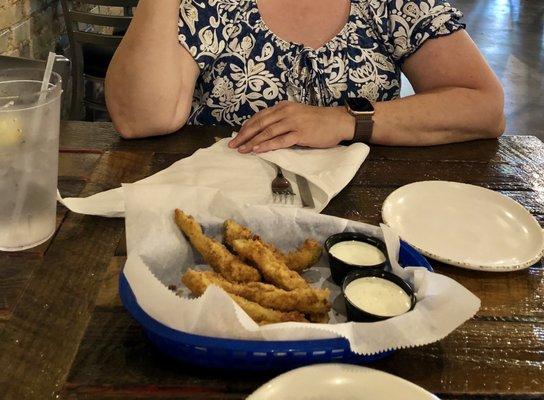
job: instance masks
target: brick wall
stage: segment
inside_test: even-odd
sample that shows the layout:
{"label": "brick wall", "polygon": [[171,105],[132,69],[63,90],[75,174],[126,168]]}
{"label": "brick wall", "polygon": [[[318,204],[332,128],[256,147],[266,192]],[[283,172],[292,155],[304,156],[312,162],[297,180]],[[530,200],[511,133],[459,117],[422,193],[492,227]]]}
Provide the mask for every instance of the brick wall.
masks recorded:
{"label": "brick wall", "polygon": [[[65,33],[65,29],[61,5],[59,0],[0,0],[0,55],[8,55],[39,59],[46,59],[48,52],[54,50],[61,34]],[[124,9],[117,7],[111,7],[97,6],[93,7],[85,6],[85,11],[116,15],[122,15]],[[80,29],[109,33],[109,29],[101,27],[82,25]],[[76,5],[78,9],[82,9],[80,5]]]}
{"label": "brick wall", "polygon": [[0,54],[41,59],[45,59],[48,52],[55,49],[55,45],[60,35],[64,30],[64,26],[60,4],[59,0],[0,0]]}

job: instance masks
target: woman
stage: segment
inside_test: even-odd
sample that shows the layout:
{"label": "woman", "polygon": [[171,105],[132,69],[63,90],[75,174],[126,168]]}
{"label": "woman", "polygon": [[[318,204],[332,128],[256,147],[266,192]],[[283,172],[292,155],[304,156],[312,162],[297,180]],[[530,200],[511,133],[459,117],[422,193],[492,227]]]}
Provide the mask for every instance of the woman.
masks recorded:
{"label": "woman", "polygon": [[[332,147],[344,140],[361,140],[384,145],[432,145],[500,136],[504,129],[503,92],[500,84],[460,22],[461,13],[442,0],[184,0],[140,0],[134,19],[112,61],[106,79],[106,96],[109,110],[116,128],[126,138],[166,134],[177,130],[185,124],[220,124],[243,125],[238,135],[229,145],[241,152],[261,152],[297,145],[312,147]],[[415,91],[415,96],[399,98],[401,71],[408,77]]]}

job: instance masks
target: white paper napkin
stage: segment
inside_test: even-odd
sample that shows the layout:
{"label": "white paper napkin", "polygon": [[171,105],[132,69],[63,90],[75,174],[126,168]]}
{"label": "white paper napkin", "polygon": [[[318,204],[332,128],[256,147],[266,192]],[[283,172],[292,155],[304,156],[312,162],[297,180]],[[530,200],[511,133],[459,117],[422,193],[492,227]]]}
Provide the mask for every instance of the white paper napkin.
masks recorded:
{"label": "white paper napkin", "polygon": [[[174,185],[124,185],[128,256],[124,272],[141,308],[156,320],[174,329],[197,334],[227,338],[270,340],[297,340],[331,338],[341,336],[348,338],[352,350],[358,353],[371,354],[391,349],[423,345],[440,340],[476,313],[480,305],[480,300],[453,279],[419,268],[407,268],[403,275],[414,287],[418,301],[414,310],[398,317],[374,323],[348,323],[341,312],[342,304],[340,288],[330,281],[330,272],[325,256],[304,275],[315,287],[326,287],[330,289],[333,309],[330,314],[331,324],[285,323],[260,327],[222,290],[212,285],[199,299],[179,297],[166,287],[171,284],[180,285],[180,279],[186,267],[201,264],[201,260],[173,222],[173,209],[180,208],[196,217],[204,226],[206,234],[220,239],[222,222],[229,217],[250,227],[265,240],[271,241],[283,250],[293,248],[309,236],[322,242],[332,234],[344,231],[358,231],[386,239],[389,253],[396,261],[400,246],[398,237],[386,227],[378,227],[314,213],[304,209],[261,206],[244,206],[231,200],[217,189]],[[394,272],[398,272],[399,265],[393,265]]]}
{"label": "white paper napkin", "polygon": [[[270,184],[276,173],[273,163],[285,169],[285,175],[290,181],[296,194],[294,206],[301,206],[294,174],[302,175],[308,180],[315,205],[314,211],[321,212],[332,198],[349,183],[369,153],[369,147],[361,143],[327,149],[284,149],[258,155],[252,154],[241,154],[227,146],[229,138],[219,141],[210,147],[199,150],[189,157],[178,161],[168,168],[138,182],[138,184],[175,184],[206,187],[218,189],[226,196],[241,204],[265,205],[273,203]],[[60,202],[74,212],[111,217],[123,217],[125,208],[121,187],[84,198],[59,198]]]}

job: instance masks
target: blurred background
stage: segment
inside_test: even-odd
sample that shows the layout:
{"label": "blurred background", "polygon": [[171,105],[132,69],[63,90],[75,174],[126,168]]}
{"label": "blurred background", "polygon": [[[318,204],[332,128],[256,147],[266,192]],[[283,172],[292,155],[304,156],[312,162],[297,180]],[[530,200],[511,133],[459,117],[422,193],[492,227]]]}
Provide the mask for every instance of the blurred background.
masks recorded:
{"label": "blurred background", "polygon": [[[76,2],[65,0],[0,0],[0,54],[2,58],[0,65],[10,61],[4,56],[44,60],[51,49],[71,60],[71,71],[68,75],[67,96],[74,97],[69,110],[65,110],[65,116],[75,119],[108,120],[103,102],[103,76],[116,45],[130,22],[132,7],[138,1],[120,0],[87,0]],[[544,140],[544,0],[451,0],[451,4],[463,11],[468,31],[505,87],[505,110],[507,118],[507,134],[528,134],[535,135]],[[401,92],[407,96],[412,93],[410,85],[406,81]]]}

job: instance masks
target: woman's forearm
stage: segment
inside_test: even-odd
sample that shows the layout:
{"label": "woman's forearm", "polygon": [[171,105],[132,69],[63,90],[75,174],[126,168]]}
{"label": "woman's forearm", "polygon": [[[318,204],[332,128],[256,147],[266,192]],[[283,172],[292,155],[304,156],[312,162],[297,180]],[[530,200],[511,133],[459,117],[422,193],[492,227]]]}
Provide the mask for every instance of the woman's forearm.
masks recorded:
{"label": "woman's forearm", "polygon": [[190,109],[192,96],[198,71],[198,67],[187,51],[177,41],[177,23],[180,0],[140,0],[132,22],[110,64],[106,79],[106,99],[111,118],[119,132],[126,137],[136,137],[163,134],[177,130],[185,123]]}
{"label": "woman's forearm", "polygon": [[483,138],[496,138],[503,133],[505,126],[503,111],[503,96],[501,87],[497,86],[486,90],[455,87],[434,89],[426,92],[396,100],[385,102],[375,103],[374,127],[371,141],[376,144],[389,145],[411,146],[443,144]]}
{"label": "woman's forearm", "polygon": [[[498,82],[487,85],[486,89],[450,88],[437,88],[412,96],[396,100],[375,103],[374,126],[371,143],[395,146],[418,146],[443,144],[499,136],[504,129],[502,90]],[[244,123],[237,136],[229,142],[229,147],[236,148],[242,153],[254,152],[259,153],[297,145],[306,147],[325,148],[335,146],[341,141],[354,139],[356,120],[344,107],[322,107],[310,106],[291,101],[284,101],[272,107],[261,110]]]}
{"label": "woman's forearm", "polygon": [[505,124],[503,112],[504,98],[502,86],[470,37],[463,29],[451,34],[428,40],[402,64],[402,69],[414,88],[416,95],[392,101],[377,103],[374,119],[375,123],[372,141],[377,144],[394,145],[430,145],[463,141],[484,138],[494,138],[503,133]]}

